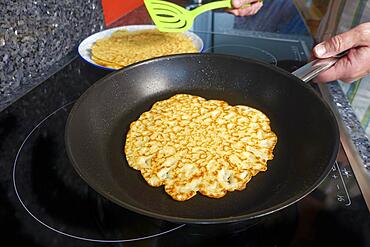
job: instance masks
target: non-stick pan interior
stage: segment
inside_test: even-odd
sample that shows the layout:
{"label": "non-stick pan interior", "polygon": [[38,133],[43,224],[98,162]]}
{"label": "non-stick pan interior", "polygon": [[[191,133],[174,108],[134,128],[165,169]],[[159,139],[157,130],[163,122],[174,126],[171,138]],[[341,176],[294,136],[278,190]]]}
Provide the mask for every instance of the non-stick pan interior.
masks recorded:
{"label": "non-stick pan interior", "polygon": [[[66,144],[68,153],[76,170],[89,185],[107,198],[124,207],[150,216],[172,221],[198,223],[210,223],[229,222],[256,217],[275,211],[296,201],[314,189],[326,176],[336,155],[338,147],[338,129],[333,115],[325,103],[306,85],[298,79],[285,72],[271,66],[245,59],[223,55],[207,54],[197,54],[166,57],[152,60],[129,67],[104,78],[92,86],[76,103],[69,117],[66,128]],[[274,151],[275,158],[268,162],[268,170],[255,176],[243,191],[230,192],[222,199],[212,199],[199,194],[186,202],[177,202],[167,195],[162,187],[153,188],[146,183],[139,172],[129,167],[125,159],[124,150],[125,136],[128,130],[129,124],[150,108],[154,102],[168,98],[177,93],[187,93],[204,97],[208,99],[222,99],[233,105],[242,104],[259,109],[270,118],[272,129],[277,135],[278,141]]]}

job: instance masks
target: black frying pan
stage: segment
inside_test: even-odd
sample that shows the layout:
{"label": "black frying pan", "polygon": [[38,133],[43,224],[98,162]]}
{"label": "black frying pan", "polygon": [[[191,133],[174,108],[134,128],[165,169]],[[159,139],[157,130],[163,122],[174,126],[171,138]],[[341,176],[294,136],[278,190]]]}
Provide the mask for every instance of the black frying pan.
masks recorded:
{"label": "black frying pan", "polygon": [[[252,60],[224,55],[208,54],[190,54],[157,58],[133,65],[105,77],[89,88],[80,98],[74,106],[69,116],[66,127],[66,145],[68,154],[76,171],[95,190],[110,200],[132,211],[153,217],[175,222],[198,223],[220,223],[233,222],[255,218],[274,212],[296,202],[315,189],[327,175],[337,155],[339,140],[337,123],[330,109],[312,88],[293,75],[273,66]],[[124,155],[124,143],[129,124],[150,108],[154,102],[168,98],[177,93],[187,93],[204,97],[208,99],[222,99],[233,105],[242,104],[261,110],[270,118],[272,130],[278,135],[278,141],[274,151],[275,158],[268,162],[268,170],[255,176],[243,191],[230,192],[222,199],[212,199],[199,194],[186,202],[177,202],[165,193],[163,187],[150,187],[141,176],[140,172],[129,167]]]}

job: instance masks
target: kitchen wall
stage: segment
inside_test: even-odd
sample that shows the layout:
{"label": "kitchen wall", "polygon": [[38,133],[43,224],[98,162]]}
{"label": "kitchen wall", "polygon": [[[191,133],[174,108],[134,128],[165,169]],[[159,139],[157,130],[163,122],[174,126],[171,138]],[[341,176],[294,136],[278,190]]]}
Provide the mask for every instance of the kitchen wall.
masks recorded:
{"label": "kitchen wall", "polygon": [[142,0],[101,0],[102,2],[103,9],[104,13],[105,23],[108,27],[109,26],[122,17],[127,14],[144,4]]}
{"label": "kitchen wall", "polygon": [[7,97],[20,88],[32,83],[33,79],[47,74],[51,67],[56,63],[60,61],[78,45],[81,40],[90,34],[99,31],[104,27],[101,0],[23,0],[21,1],[0,1],[0,99]]}

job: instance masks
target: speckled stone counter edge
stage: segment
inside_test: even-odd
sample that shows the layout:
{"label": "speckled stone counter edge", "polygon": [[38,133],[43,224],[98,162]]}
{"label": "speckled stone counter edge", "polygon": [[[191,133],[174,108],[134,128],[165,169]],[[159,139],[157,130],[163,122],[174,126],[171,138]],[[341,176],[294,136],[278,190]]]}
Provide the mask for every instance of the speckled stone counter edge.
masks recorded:
{"label": "speckled stone counter edge", "polygon": [[346,129],[346,131],[349,135],[359,154],[366,168],[370,169],[370,141],[361,125],[352,108],[341,88],[338,82],[333,82],[329,84],[328,83],[327,88],[330,94],[331,98],[339,113]]}
{"label": "speckled stone counter edge", "polygon": [[94,33],[103,29],[104,25],[102,5],[100,0],[94,0],[78,1],[69,0],[67,1],[9,1],[5,4],[0,4],[0,15],[1,16],[0,27],[0,110],[3,109],[46,79],[70,61],[68,54],[75,50],[75,46],[80,43],[82,39]]}
{"label": "speckled stone counter edge", "polygon": [[76,50],[77,48],[74,49],[69,53],[65,55],[65,56],[50,67],[49,67],[47,71],[44,72],[37,77],[32,78],[27,84],[14,89],[13,93],[12,94],[0,97],[0,112],[2,111],[33,89],[45,81],[54,74],[61,70],[63,68],[70,63],[73,59],[77,57]]}

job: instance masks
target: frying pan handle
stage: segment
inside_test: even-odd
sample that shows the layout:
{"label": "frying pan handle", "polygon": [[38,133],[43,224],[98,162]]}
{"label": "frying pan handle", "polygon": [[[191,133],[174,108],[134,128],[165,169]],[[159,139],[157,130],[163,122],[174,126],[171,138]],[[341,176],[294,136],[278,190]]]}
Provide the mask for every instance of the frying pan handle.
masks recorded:
{"label": "frying pan handle", "polygon": [[348,50],[336,55],[336,56],[324,59],[318,59],[314,60],[298,69],[295,71],[291,73],[302,80],[302,81],[307,82],[314,78],[319,74],[327,70],[331,67],[342,57],[348,54]]}

